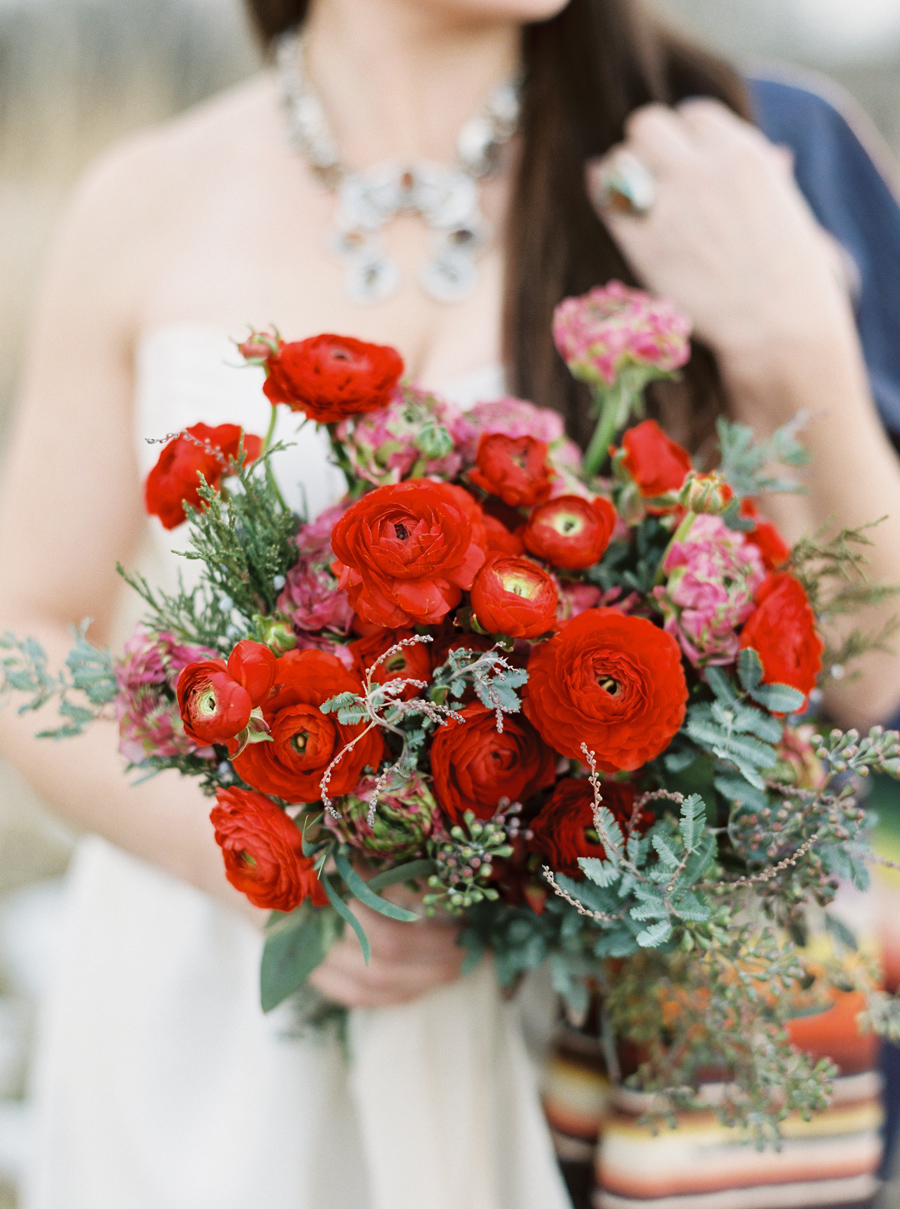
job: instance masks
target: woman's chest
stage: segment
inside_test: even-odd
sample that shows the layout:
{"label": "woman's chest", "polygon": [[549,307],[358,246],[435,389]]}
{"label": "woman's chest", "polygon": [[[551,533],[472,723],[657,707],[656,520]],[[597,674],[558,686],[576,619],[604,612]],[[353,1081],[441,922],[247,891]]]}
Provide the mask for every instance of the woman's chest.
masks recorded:
{"label": "woman's chest", "polygon": [[138,306],[138,326],[142,333],[173,323],[204,322],[236,336],[274,323],[285,339],[298,339],[327,330],[398,347],[413,376],[442,381],[499,359],[504,260],[497,235],[503,219],[504,189],[501,182],[491,182],[484,190],[483,204],[493,233],[481,255],[475,258],[471,290],[457,302],[439,302],[423,288],[422,279],[435,255],[436,235],[418,214],[392,217],[376,234],[382,254],[396,270],[396,289],[384,299],[368,306],[353,296],[353,264],[336,251],[338,204],[336,196],[313,181],[296,160],[282,149],[248,162],[199,172],[190,198],[177,211],[177,220],[156,234],[144,295]]}

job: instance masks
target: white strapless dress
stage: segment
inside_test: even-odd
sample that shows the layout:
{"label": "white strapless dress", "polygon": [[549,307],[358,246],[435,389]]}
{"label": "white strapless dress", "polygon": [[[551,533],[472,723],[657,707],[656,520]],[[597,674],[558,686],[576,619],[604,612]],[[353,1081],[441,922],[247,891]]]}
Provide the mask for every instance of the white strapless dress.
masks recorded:
{"label": "white strapless dress", "polygon": [[[569,1206],[539,1103],[536,1066],[525,1046],[521,1003],[501,1000],[486,962],[473,975],[405,1007],[351,1012],[349,1062],[330,1038],[288,1036],[289,1012],[264,1016],[257,1003],[261,936],[244,920],[201,893],[95,838],[81,841],[71,869],[61,963],[44,1015],[34,1080],[37,1146],[22,1206],[29,1209],[564,1209]],[[237,422],[263,433],[270,414],[257,369],[233,368],[240,358],[220,332],[202,325],[176,325],[152,332],[139,348],[136,431],[142,472],[149,470],[160,450],[143,442],[198,422]],[[327,461],[325,443],[309,425],[281,458],[278,477],[313,516],[341,493],[341,476]],[[144,569],[150,576],[172,578],[179,538],[154,525]],[[502,376],[494,369],[450,385],[445,392],[464,406],[502,393]]]}

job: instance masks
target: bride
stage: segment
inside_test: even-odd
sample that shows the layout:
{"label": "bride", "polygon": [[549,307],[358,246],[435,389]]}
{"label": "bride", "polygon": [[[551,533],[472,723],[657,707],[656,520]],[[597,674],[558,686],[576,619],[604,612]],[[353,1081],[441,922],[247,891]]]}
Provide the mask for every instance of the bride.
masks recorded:
{"label": "bride", "polygon": [[[900,215],[875,167],[837,112],[815,95],[775,81],[743,81],[725,65],[659,33],[633,0],[254,0],[250,0],[266,43],[302,21],[302,40],[282,39],[276,68],[113,150],[84,180],[62,231],[35,320],[0,521],[1,628],[36,636],[57,660],[69,649],[69,623],[91,616],[94,642],[116,642],[126,614],[113,569],[117,560],[171,575],[170,543],[142,514],[139,479],[156,457],[146,442],[196,422],[237,421],[258,432],[267,410],[255,370],[237,370],[232,338],[272,320],[289,340],[329,330],[399,347],[412,377],[467,404],[510,391],[564,411],[571,433],[585,437],[586,403],[555,357],[548,333],[554,304],[616,275],[669,295],[693,317],[699,348],[683,385],[660,393],[654,404],[672,434],[699,448],[722,409],[766,435],[804,407],[813,415],[806,438],[814,460],[806,496],[772,503],[772,517],[791,538],[827,523],[858,524],[889,514],[872,538],[871,577],[900,580],[900,468],[883,425],[900,430],[900,346],[885,265],[900,267]],[[349,1066],[334,1044],[292,1036],[287,1019],[264,1019],[257,1008],[258,914],[226,884],[204,801],[194,784],[165,773],[134,787],[125,776],[112,725],[56,748],[34,739],[35,717],[0,716],[1,748],[86,835],[74,864],[65,952],[44,1028],[38,1073],[39,1147],[26,1209],[450,1209],[558,1209],[568,1202],[551,1154],[516,1008],[498,1002],[488,974],[461,981],[453,929],[426,921],[413,927],[366,915],[374,960],[366,967],[353,937],[341,941],[312,978],[322,996],[353,1008]],[[868,725],[900,708],[896,657],[882,656],[861,681],[836,683],[828,704],[837,717]],[[305,429],[279,471],[314,514],[340,490],[322,444]],[[774,140],[795,146],[798,189],[790,156],[746,120],[754,113]]]}

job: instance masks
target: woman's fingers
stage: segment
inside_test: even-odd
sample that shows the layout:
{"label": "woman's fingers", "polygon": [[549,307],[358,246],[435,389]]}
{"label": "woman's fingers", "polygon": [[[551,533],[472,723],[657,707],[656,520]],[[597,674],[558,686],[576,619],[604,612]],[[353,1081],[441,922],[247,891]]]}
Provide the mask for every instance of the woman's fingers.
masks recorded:
{"label": "woman's fingers", "polygon": [[[745,360],[755,348],[784,333],[807,334],[832,321],[845,305],[836,288],[835,257],[792,178],[790,154],[770,144],[757,129],[715,100],[695,98],[673,109],[654,104],[637,110],[628,120],[625,140],[600,161],[587,165],[588,191],[600,215],[638,279],[650,289],[674,300],[693,320],[696,334],[722,356]],[[611,192],[603,187],[609,165],[619,170]],[[650,186],[640,176],[651,172]]]}
{"label": "woman's fingers", "polygon": [[464,955],[463,951],[456,943],[457,929],[430,920],[412,924],[390,920],[356,902],[352,908],[363,926],[371,947],[371,961],[366,964],[356,935],[348,928],[309,980],[323,996],[349,1007],[382,1006],[406,1002],[458,976]]}

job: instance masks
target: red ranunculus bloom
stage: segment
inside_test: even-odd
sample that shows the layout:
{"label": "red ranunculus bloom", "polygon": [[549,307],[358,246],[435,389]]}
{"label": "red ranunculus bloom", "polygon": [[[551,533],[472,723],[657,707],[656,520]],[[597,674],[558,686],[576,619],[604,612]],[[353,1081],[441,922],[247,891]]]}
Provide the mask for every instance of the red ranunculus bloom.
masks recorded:
{"label": "red ranunculus bloom", "polygon": [[499,634],[517,638],[534,638],[552,629],[558,600],[556,585],[550,575],[528,559],[492,554],[477,574],[471,590],[471,601],[474,614],[482,628],[492,634]]}
{"label": "red ranunculus bloom", "polygon": [[247,690],[254,708],[260,705],[267,697],[274,682],[276,671],[276,657],[266,645],[248,639],[238,642],[231,652],[227,662],[227,669],[230,675]]}
{"label": "red ranunculus bloom", "polygon": [[529,679],[524,691],[524,712],[547,741],[566,757],[583,761],[582,742],[595,753],[598,768],[608,772],[636,769],[666,749],[685,717],[687,688],[678,645],[673,637],[647,620],[623,614],[612,608],[588,609],[569,621],[555,638],[533,649],[528,667]]}
{"label": "red ranunculus bloom", "polygon": [[[361,692],[362,682],[345,668],[337,656],[315,649],[293,650],[277,660],[275,683],[271,694],[262,704],[263,717],[270,727],[270,740],[250,744],[233,762],[240,777],[254,788],[294,803],[316,802],[321,795],[321,778],[337,753],[365,730],[365,723],[342,725],[335,714],[323,714],[318,707],[339,692]],[[377,768],[383,753],[382,733],[376,727],[347,752],[332,771],[327,788],[330,798],[353,791],[365,767]]]}
{"label": "red ranunculus bloom", "polygon": [[495,713],[480,704],[470,704],[459,711],[465,722],[446,721],[436,732],[430,752],[435,795],[442,809],[454,823],[460,822],[465,811],[470,809],[478,818],[489,819],[495,814],[502,799],[524,802],[554,781],[555,755],[525,719],[515,716],[504,718],[504,731],[498,734]]}
{"label": "red ranunculus bloom", "polygon": [[247,726],[254,704],[246,688],[231,676],[224,661],[213,659],[189,664],[182,669],[176,685],[176,698],[186,734],[200,744],[223,743],[234,737]]}
{"label": "red ranunculus bloom", "polygon": [[513,438],[501,433],[485,433],[480,438],[476,458],[476,468],[469,473],[470,480],[490,494],[498,497],[506,504],[514,507],[535,505],[549,498],[555,473],[547,463],[548,445],[530,436]]}
{"label": "red ranunculus bloom", "polygon": [[784,564],[790,555],[790,548],[773,523],[764,519],[751,499],[746,498],[741,501],[740,516],[756,521],[755,528],[745,534],[746,539],[760,550],[767,571],[773,571]]}
{"label": "red ranunculus bloom", "polygon": [[763,682],[788,684],[807,695],[814,687],[821,669],[824,644],[815,629],[815,618],[806,593],[800,582],[787,572],[776,572],[769,574],[758,590],[755,598],[756,608],[743,627],[740,638],[740,648],[754,648],[763,664]]}
{"label": "red ranunculus bloom", "polygon": [[[395,679],[409,679],[429,681],[431,677],[431,655],[428,643],[418,642],[404,646],[377,664],[371,676],[373,683],[384,684]],[[414,636],[412,630],[381,630],[351,642],[348,646],[354,657],[355,669],[361,680],[380,657],[392,647]],[[415,685],[409,684],[402,692],[401,699],[411,699],[421,691]]]}
{"label": "red ranunculus bloom", "polygon": [[505,554],[515,556],[523,555],[525,549],[522,535],[520,530],[512,531],[497,517],[485,514],[483,520],[487,553]]}
{"label": "red ranunculus bloom", "polygon": [[[566,778],[557,784],[552,795],[529,825],[533,837],[530,846],[542,856],[553,871],[577,878],[584,876],[577,860],[583,857],[605,859],[606,852],[595,830],[593,816],[594,795],[590,780]],[[631,784],[608,781],[601,783],[601,805],[610,810],[626,837],[632,829],[644,830],[653,823],[654,816],[648,809],[635,812],[636,792]]]}
{"label": "red ranunculus bloom", "polygon": [[597,563],[609,544],[616,522],[615,510],[609,501],[600,497],[590,500],[574,495],[562,495],[539,505],[530,514],[523,536],[526,549],[563,570],[583,570]]}
{"label": "red ranunculus bloom", "polygon": [[333,334],[323,334],[298,342],[284,343],[266,360],[267,376],[263,391],[273,404],[283,403],[319,423],[331,423],[384,407],[390,402],[404,368],[402,359],[395,349]]}
{"label": "red ranunculus bloom", "polygon": [[290,818],[267,797],[238,788],[217,789],[217,804],[209,815],[215,829],[215,839],[222,849],[227,880],[256,906],[289,913],[309,896],[318,907],[328,903],[324,888],[315,871],[313,860],[303,856],[301,834]]}
{"label": "red ranunculus bloom", "polygon": [[462,590],[468,590],[485,558],[481,508],[466,491],[454,485],[426,480],[413,480],[377,488],[352,505],[337,523],[332,534],[332,547],[337,558],[332,567],[355,610],[363,620],[388,629],[438,623],[461,601]]}
{"label": "red ranunculus bloom", "polygon": [[691,467],[690,457],[686,450],[670,439],[654,420],[646,420],[623,433],[622,441],[623,457],[622,464],[634,480],[643,498],[652,498],[680,489]]}
{"label": "red ranunculus bloom", "polygon": [[[185,503],[199,509],[202,503],[198,493],[201,474],[211,487],[217,487],[225,474],[229,472],[231,461],[237,460],[242,430],[238,425],[226,424],[213,427],[200,423],[188,428],[164,446],[156,464],[147,476],[144,496],[146,513],[159,517],[165,529],[173,529],[186,520]],[[262,442],[258,436],[244,433],[243,448],[247,463],[255,460],[261,452]]]}

